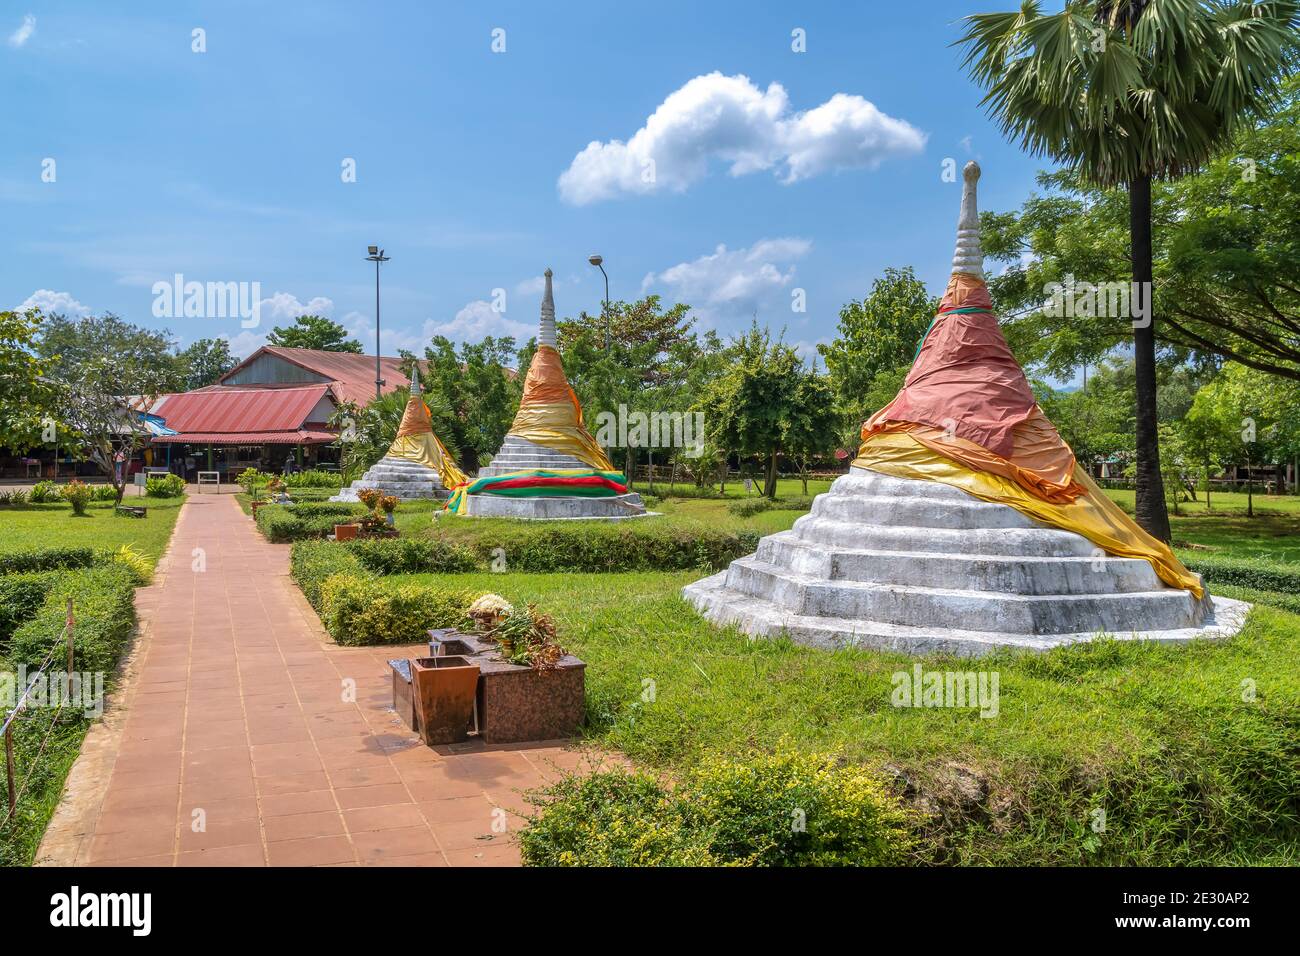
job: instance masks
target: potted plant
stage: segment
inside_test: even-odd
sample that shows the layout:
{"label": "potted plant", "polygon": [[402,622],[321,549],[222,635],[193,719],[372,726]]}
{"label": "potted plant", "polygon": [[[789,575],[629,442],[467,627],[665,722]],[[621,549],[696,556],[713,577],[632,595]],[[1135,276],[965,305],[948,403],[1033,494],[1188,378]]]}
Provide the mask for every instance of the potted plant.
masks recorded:
{"label": "potted plant", "polygon": [[357,497],[368,509],[373,511],[382,495],[382,490],[371,488],[364,488],[357,491]]}
{"label": "potted plant", "polygon": [[379,506],[385,514],[387,525],[391,528],[395,526],[394,512],[399,503],[399,499],[393,495],[382,495],[378,500]]}
{"label": "potted plant", "polygon": [[348,524],[334,524],[334,535],[336,541],[343,541],[352,540],[356,538],[360,529],[360,525],[353,523]]}

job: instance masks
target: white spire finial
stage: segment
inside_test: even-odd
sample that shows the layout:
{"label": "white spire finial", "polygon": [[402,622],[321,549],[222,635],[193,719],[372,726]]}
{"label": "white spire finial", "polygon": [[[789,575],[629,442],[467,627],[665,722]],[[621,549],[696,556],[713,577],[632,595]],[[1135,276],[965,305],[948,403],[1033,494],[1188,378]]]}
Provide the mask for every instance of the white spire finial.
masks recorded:
{"label": "white spire finial", "polygon": [[960,213],[957,229],[957,241],[952,266],[952,272],[972,275],[980,279],[984,278],[982,249],[981,245],[976,193],[976,188],[980,173],[980,166],[975,162],[970,160],[963,169],[963,188]]}
{"label": "white spire finial", "polygon": [[413,363],[410,379],[410,394],[414,396],[422,395],[419,377],[419,372],[418,363]]}
{"label": "white spire finial", "polygon": [[545,282],[544,293],[541,305],[541,314],[538,341],[540,345],[556,347],[556,331],[555,314],[552,287],[552,272],[548,267],[544,274]]}

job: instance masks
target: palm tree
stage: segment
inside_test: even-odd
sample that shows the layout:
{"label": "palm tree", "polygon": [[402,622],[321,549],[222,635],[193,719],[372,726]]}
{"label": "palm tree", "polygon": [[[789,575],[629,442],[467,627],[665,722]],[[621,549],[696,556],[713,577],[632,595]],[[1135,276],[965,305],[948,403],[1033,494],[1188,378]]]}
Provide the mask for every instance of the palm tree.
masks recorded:
{"label": "palm tree", "polygon": [[[1102,188],[1128,187],[1132,277],[1149,307],[1152,272],[1151,181],[1189,175],[1225,148],[1239,127],[1267,113],[1278,97],[1282,80],[1296,64],[1297,3],[1292,0],[1253,2],[1222,0],[1069,0],[1062,12],[1044,16],[1037,0],[1026,0],[1018,12],[972,15],[958,44],[966,45],[964,64],[987,93],[983,101],[1004,132],[1033,154],[1051,157]],[[1160,472],[1156,395],[1155,315],[1152,308],[1134,326],[1136,378],[1137,520],[1151,534],[1168,542],[1170,533]]]}

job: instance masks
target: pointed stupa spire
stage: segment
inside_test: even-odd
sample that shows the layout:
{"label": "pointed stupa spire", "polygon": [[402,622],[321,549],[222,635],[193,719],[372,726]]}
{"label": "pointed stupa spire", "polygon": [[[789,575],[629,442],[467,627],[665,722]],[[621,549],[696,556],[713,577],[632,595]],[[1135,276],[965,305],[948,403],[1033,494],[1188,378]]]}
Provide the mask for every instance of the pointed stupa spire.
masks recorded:
{"label": "pointed stupa spire", "polygon": [[969,161],[963,169],[963,188],[956,243],[952,267],[953,274],[964,273],[980,279],[984,279],[982,251],[977,203],[977,184],[981,170],[976,161]]}
{"label": "pointed stupa spire", "polygon": [[412,365],[412,369],[410,379],[410,396],[420,396],[422,393],[420,384],[418,363]]}
{"label": "pointed stupa spire", "polygon": [[545,283],[541,309],[538,343],[545,346],[556,347],[556,328],[552,284],[552,270],[548,267],[544,273]]}

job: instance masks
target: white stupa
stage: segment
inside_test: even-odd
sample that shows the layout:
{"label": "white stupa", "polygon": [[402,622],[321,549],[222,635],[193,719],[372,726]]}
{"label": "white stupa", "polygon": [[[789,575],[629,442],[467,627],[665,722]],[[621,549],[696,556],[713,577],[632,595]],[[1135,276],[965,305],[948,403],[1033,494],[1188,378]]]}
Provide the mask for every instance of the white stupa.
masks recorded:
{"label": "white stupa", "polygon": [[617,472],[584,424],[581,406],[567,380],[556,344],[556,329],[551,270],[546,269],[537,350],[528,370],[518,412],[495,458],[479,472],[478,478],[448,506],[457,513],[473,517],[502,517],[555,520],[618,520],[648,515],[639,494],[627,490],[625,477]]}
{"label": "white stupa", "polygon": [[682,594],[709,619],[760,637],[788,633],[797,642],[828,648],[858,646],[975,655],[999,648],[1043,650],[1108,634],[1124,638],[1177,642],[1230,635],[1242,626],[1249,604],[1210,596],[1164,544],[1151,538],[1096,488],[1035,402],[997,324],[983,279],[975,190],[979,167],[969,164],[966,172],[953,279],[900,395],[864,425],[864,443],[856,461],[790,530],[762,538],[755,554],[736,560],[725,571],[686,586]]}

